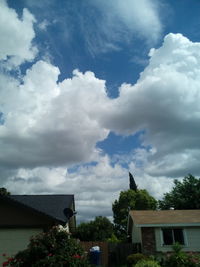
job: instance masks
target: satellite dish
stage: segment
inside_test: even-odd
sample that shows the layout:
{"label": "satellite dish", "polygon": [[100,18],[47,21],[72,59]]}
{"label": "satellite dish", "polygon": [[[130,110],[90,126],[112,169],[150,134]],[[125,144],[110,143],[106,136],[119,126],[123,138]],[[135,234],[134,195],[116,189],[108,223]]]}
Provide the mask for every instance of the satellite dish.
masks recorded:
{"label": "satellite dish", "polygon": [[67,219],[71,218],[74,214],[73,210],[69,208],[65,208],[63,211],[64,215],[68,218]]}

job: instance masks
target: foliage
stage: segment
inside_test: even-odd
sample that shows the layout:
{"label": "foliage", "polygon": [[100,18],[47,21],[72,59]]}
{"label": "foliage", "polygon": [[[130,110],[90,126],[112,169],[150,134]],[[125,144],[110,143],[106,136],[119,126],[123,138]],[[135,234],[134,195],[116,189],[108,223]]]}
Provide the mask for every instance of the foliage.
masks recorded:
{"label": "foliage", "polygon": [[46,233],[42,233],[32,238],[31,239],[27,249],[19,252],[12,258],[7,258],[7,261],[3,263],[3,266],[28,267],[26,266],[35,267],[51,267],[55,266],[70,267],[85,267],[90,266],[88,263],[83,251],[82,247],[78,244],[76,240],[70,238],[68,232],[61,230],[57,227],[53,227],[50,231]]}
{"label": "foliage", "polygon": [[134,266],[137,267],[160,267],[159,263],[157,261],[153,260],[141,260]]}
{"label": "foliage", "polygon": [[111,237],[109,237],[106,241],[110,243],[119,243],[122,241],[118,239],[114,233],[112,233]]}
{"label": "foliage", "polygon": [[127,257],[127,266],[133,267],[131,266],[133,266],[138,262],[142,260],[146,260],[149,258],[145,255],[140,253],[135,253],[137,254],[132,254]]}
{"label": "foliage", "polygon": [[166,267],[200,267],[200,259],[197,255],[189,254],[186,253],[182,251],[182,247],[180,244],[176,243],[171,247],[173,248],[173,252],[171,255],[167,255],[164,265]]}
{"label": "foliage", "polygon": [[174,181],[174,186],[170,192],[165,194],[163,200],[159,201],[159,208],[164,210],[172,208],[177,209],[200,209],[200,200],[199,202],[200,196],[200,180],[190,174],[184,178],[182,182],[181,182],[176,179]]}
{"label": "foliage", "polygon": [[113,231],[113,225],[110,221],[110,220],[105,217],[99,216],[97,217],[96,217],[94,221],[91,221],[86,223],[82,223],[77,227],[76,232],[74,236],[82,241],[106,241],[107,239],[112,237]]}
{"label": "foliage", "polygon": [[127,223],[128,214],[129,210],[133,209],[138,210],[155,210],[157,206],[157,201],[151,196],[149,194],[146,190],[139,190],[135,191],[130,189],[129,190],[121,192],[118,200],[115,200],[115,201],[112,206],[114,220],[114,224],[117,237],[123,239],[127,238],[126,237],[126,233]]}
{"label": "foliage", "polygon": [[7,196],[5,195],[10,195],[10,194],[9,190],[8,192],[6,188],[2,187],[1,189],[0,187],[0,195]]}
{"label": "foliage", "polygon": [[129,172],[129,175],[130,187],[131,190],[137,191],[137,186],[134,179],[132,174]]}
{"label": "foliage", "polygon": [[188,267],[200,267],[200,256],[199,254],[195,254],[194,252],[194,255],[191,251],[188,255],[187,253],[188,259]]}

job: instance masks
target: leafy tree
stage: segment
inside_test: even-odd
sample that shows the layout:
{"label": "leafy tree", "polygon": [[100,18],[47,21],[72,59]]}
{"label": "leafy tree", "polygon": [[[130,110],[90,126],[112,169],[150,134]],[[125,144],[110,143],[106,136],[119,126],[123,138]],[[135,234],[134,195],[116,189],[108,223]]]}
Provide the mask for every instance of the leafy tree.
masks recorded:
{"label": "leafy tree", "polygon": [[0,195],[5,195],[3,196],[10,195],[10,191],[9,193],[6,188],[2,187],[1,189],[0,187]]}
{"label": "leafy tree", "polygon": [[163,200],[159,201],[159,208],[163,210],[172,208],[177,209],[200,209],[200,179],[196,178],[190,174],[184,178],[182,182],[177,180],[176,178],[174,181],[174,186],[170,192],[165,194]]}
{"label": "leafy tree", "polygon": [[114,225],[117,237],[121,238],[122,239],[126,238],[127,220],[128,216],[128,212],[133,209],[136,210],[155,210],[157,206],[157,201],[145,190],[141,190],[137,189],[137,191],[136,191],[129,189],[129,190],[121,192],[118,200],[115,200],[115,201],[112,206],[114,221]]}
{"label": "leafy tree", "polygon": [[86,223],[82,223],[79,225],[78,225],[76,230],[75,237],[79,238],[82,241],[104,241],[112,237],[113,231],[113,225],[110,221],[110,220],[105,217],[99,216],[97,217],[96,217],[94,221],[91,221]]}

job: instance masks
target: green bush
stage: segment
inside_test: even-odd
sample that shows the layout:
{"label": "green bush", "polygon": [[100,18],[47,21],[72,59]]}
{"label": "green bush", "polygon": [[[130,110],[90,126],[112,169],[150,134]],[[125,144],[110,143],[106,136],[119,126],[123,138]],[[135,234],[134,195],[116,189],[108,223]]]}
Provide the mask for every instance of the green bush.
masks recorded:
{"label": "green bush", "polygon": [[160,267],[160,266],[157,261],[153,260],[141,260],[134,266],[137,267]]}
{"label": "green bush", "polygon": [[165,260],[164,265],[166,267],[200,267],[200,257],[197,255],[191,254],[193,253],[188,254],[182,251],[182,246],[179,244],[177,243],[172,246],[173,250],[173,252],[172,254],[167,256]]}
{"label": "green bush", "polygon": [[194,255],[191,251],[188,255],[188,267],[200,267],[200,254],[195,254],[194,252]]}
{"label": "green bush", "polygon": [[53,227],[50,231],[46,233],[42,233],[36,236],[31,239],[27,249],[19,252],[12,258],[8,258],[3,264],[3,266],[26,267],[28,266],[33,267],[52,267],[56,266],[67,267],[86,267],[90,266],[85,256],[82,248],[75,239],[70,238],[69,234],[65,231],[57,227]]}
{"label": "green bush", "polygon": [[140,253],[135,253],[137,254],[132,254],[127,257],[127,266],[130,267],[134,266],[135,264],[141,260],[146,260],[147,258],[147,256]]}

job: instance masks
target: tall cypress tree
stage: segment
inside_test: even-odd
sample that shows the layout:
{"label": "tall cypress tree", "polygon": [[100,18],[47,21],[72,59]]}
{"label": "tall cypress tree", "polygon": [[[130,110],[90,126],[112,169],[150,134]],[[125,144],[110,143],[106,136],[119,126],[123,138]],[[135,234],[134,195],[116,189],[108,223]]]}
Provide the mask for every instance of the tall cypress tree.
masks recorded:
{"label": "tall cypress tree", "polygon": [[130,189],[135,191],[136,193],[137,189],[137,186],[134,179],[132,174],[129,172],[129,181],[130,181],[129,185]]}

